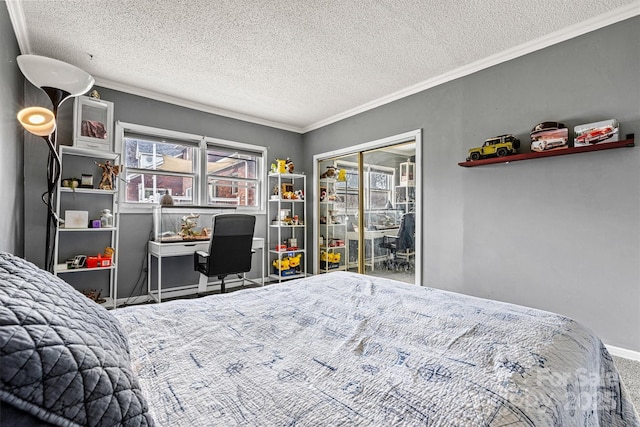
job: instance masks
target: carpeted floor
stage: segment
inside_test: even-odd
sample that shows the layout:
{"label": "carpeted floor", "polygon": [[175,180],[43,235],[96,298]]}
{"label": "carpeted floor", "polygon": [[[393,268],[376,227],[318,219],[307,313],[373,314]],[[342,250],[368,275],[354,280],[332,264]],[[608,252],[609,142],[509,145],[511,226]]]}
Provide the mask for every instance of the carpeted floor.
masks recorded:
{"label": "carpeted floor", "polygon": [[625,387],[628,392],[637,412],[640,413],[640,361],[636,361],[615,356],[612,356],[618,369],[620,376]]}

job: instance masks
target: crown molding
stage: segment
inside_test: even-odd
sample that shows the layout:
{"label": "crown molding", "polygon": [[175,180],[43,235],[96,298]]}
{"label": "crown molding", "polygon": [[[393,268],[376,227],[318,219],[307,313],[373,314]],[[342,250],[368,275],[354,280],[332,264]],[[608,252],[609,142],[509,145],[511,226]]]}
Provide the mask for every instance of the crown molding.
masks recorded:
{"label": "crown molding", "polygon": [[[640,15],[640,0],[637,0],[630,4],[565,28],[537,39],[512,48],[403,89],[314,123],[302,127],[290,125],[207,105],[129,85],[94,76],[96,80],[96,85],[176,105],[247,122],[302,134],[309,132],[406,97],[502,63],[582,35],[627,19]],[[31,50],[23,11],[20,0],[6,0],[7,7],[21,53],[30,54]]]}
{"label": "crown molding", "polygon": [[21,54],[31,54],[31,49],[26,26],[26,21],[21,2],[17,0],[6,0],[7,9],[9,14],[10,21],[11,21],[18,44]]}
{"label": "crown molding", "polygon": [[582,35],[630,18],[640,15],[640,0],[638,0],[626,6],[570,26],[542,37],[495,54],[451,71],[390,94],[328,118],[306,126],[302,128],[303,133],[317,129],[395,101],[482,70],[545,48]]}
{"label": "crown molding", "polygon": [[302,133],[302,128],[273,121],[216,107],[153,91],[95,76],[96,81],[95,85],[163,102],[213,114],[239,120],[256,124],[298,133]]}

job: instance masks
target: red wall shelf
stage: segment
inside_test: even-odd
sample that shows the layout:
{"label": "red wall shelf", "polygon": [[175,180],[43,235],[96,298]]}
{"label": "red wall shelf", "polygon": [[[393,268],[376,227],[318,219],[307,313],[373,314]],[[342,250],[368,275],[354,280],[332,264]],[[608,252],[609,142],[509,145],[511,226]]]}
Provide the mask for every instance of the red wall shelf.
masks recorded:
{"label": "red wall shelf", "polygon": [[495,157],[471,161],[460,162],[458,165],[464,167],[472,167],[500,163],[508,163],[516,161],[535,159],[541,158],[580,153],[627,147],[634,147],[634,138],[621,141],[598,144],[588,146],[574,147],[570,147],[565,149],[553,150],[541,152],[532,152],[520,154],[510,155],[502,157]]}

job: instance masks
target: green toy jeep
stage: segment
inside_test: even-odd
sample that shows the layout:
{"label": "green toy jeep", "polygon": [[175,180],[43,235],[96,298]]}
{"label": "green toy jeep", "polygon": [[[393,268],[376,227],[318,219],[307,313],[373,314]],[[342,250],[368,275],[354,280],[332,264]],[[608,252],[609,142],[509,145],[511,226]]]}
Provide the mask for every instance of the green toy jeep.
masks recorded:
{"label": "green toy jeep", "polygon": [[520,146],[520,141],[513,134],[506,134],[487,139],[481,147],[476,147],[469,150],[469,154],[466,161],[473,161],[488,157],[495,157],[493,156],[501,157],[517,153],[517,150]]}

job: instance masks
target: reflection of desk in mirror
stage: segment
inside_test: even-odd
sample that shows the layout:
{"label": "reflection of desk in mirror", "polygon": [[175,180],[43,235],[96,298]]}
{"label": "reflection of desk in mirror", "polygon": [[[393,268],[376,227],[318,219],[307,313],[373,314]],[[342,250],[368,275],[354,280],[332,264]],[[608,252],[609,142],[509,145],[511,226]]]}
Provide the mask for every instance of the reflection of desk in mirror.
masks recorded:
{"label": "reflection of desk in mirror", "polygon": [[[380,244],[383,240],[384,236],[395,236],[398,234],[399,226],[390,226],[388,227],[377,227],[380,229],[374,230],[368,230],[364,232],[365,246],[365,266],[370,266],[372,271],[375,271],[375,262],[387,260],[389,256],[388,251],[385,249],[380,248]],[[356,267],[358,252],[356,249],[359,236],[359,232],[348,232],[347,236],[350,254],[355,254],[355,261],[351,259],[351,255],[349,261],[349,267]]]}
{"label": "reflection of desk in mirror", "polygon": [[[197,251],[203,251],[208,252],[210,243],[209,241],[202,241],[167,243],[162,243],[154,241],[148,241],[148,269],[147,280],[148,294],[157,302],[162,302],[162,259],[166,257],[190,256],[189,262],[192,263],[193,253]],[[259,282],[246,278],[243,274],[243,280],[264,285],[264,266],[265,262],[264,243],[264,238],[254,237],[252,247],[255,250],[259,249],[261,253],[260,261],[260,273]],[[156,273],[158,286],[156,290],[152,290],[152,256],[157,259]],[[196,293],[198,289],[198,284],[180,287],[179,291],[188,291],[185,293]],[[213,284],[208,284],[207,291],[211,286]],[[212,286],[218,286],[217,282]]]}

